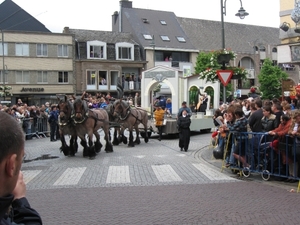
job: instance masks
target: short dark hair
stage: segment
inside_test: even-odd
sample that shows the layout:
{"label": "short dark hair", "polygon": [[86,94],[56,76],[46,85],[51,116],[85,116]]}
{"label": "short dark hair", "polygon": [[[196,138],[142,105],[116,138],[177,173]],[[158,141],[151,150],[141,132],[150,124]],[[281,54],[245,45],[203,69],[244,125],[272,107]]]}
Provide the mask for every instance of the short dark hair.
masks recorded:
{"label": "short dark hair", "polygon": [[262,100],[258,98],[258,99],[255,100],[255,103],[259,109],[260,108],[262,107]]}
{"label": "short dark hair", "polygon": [[15,118],[8,114],[4,112],[0,112],[0,146],[1,146],[0,151],[0,162],[2,162],[6,156],[10,155],[11,154],[15,154],[19,155],[24,145],[25,140],[24,139],[24,134],[20,125]]}
{"label": "short dark hair", "polygon": [[240,117],[243,117],[244,115],[244,113],[242,109],[243,108],[237,107],[235,110],[234,114]]}

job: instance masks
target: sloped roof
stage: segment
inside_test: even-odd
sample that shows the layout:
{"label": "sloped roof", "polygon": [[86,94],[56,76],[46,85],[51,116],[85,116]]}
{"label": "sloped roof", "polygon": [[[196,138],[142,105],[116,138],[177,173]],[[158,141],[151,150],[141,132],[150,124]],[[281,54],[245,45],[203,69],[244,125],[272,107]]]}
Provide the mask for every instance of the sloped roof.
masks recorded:
{"label": "sloped roof", "polygon": [[96,40],[101,41],[112,44],[123,42],[132,43],[130,44],[138,45],[138,44],[133,38],[132,34],[123,32],[121,33],[117,32],[105,31],[89,30],[79,29],[69,29],[68,32],[75,35],[75,39],[80,42],[83,42]]}
{"label": "sloped roof", "polygon": [[22,31],[43,32],[52,32],[45,27],[45,26],[24,10],[16,4],[11,0],[6,0],[0,4],[0,29],[5,30]]}
{"label": "sloped roof", "polygon": [[[140,44],[145,47],[152,47],[153,40],[146,40],[143,35],[145,34],[150,35],[154,35],[154,40],[155,48],[166,48],[188,50],[197,50],[187,36],[177,20],[176,15],[172,12],[152,10],[147,9],[131,8],[122,8],[122,31],[128,32],[132,30]],[[169,37],[170,41],[163,41],[160,36],[165,35]],[[183,37],[187,42],[179,42],[176,37]],[[166,25],[161,24],[161,20],[165,21]]]}
{"label": "sloped roof", "polygon": [[[225,40],[225,47],[231,49],[236,52],[243,53],[253,53],[253,48],[254,46],[269,45],[276,46],[280,44],[279,33],[279,28],[266,27],[262,26],[249,25],[233,23],[224,22]],[[177,17],[177,19],[183,29],[195,47],[200,50],[206,51],[217,50],[222,48],[221,29],[221,22],[215,21],[197,19],[185,18]]]}

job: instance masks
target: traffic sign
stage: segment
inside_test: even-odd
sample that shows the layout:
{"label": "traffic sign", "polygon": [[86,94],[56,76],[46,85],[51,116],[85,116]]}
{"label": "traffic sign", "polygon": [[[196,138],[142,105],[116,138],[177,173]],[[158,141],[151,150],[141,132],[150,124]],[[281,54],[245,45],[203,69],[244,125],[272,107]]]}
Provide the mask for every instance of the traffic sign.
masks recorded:
{"label": "traffic sign", "polygon": [[233,74],[233,71],[231,70],[218,70],[216,71],[219,78],[221,82],[224,86],[228,86],[227,85],[229,82]]}

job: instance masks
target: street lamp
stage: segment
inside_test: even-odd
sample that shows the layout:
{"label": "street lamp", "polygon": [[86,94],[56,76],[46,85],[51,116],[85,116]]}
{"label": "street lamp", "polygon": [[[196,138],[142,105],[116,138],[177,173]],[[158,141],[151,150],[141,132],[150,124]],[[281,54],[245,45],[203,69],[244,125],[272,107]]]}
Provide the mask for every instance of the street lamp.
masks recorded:
{"label": "street lamp", "polygon": [[[224,21],[224,15],[226,15],[226,1],[228,0],[221,0],[221,20],[222,30],[221,28],[222,34],[222,49],[225,49],[225,38]],[[243,19],[246,18],[244,17],[249,15],[243,7],[242,5],[242,1],[240,0],[241,7],[235,15],[236,16],[240,17],[240,19]],[[226,86],[224,86],[223,89],[223,103],[227,102],[226,101]],[[225,68],[225,61],[222,66],[223,71]]]}

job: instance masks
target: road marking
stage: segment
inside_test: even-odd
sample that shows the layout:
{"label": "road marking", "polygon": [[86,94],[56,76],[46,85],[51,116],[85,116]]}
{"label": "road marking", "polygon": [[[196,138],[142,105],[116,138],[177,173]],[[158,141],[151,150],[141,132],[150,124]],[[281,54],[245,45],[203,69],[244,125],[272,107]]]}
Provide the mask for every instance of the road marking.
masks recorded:
{"label": "road marking", "polygon": [[152,165],[152,168],[157,178],[160,182],[167,182],[182,181],[182,180],[178,175],[173,169],[170,165]]}
{"label": "road marking", "polygon": [[235,179],[224,174],[210,167],[203,164],[193,164],[196,168],[208,178],[213,181],[214,180],[235,180]]}
{"label": "road marking", "polygon": [[78,184],[79,181],[84,172],[85,172],[86,168],[87,167],[78,167],[74,168],[67,168],[63,174],[58,178],[54,184],[55,186],[58,185],[74,185]]}
{"label": "road marking", "polygon": [[27,184],[43,170],[24,170],[26,171],[22,171],[24,179],[25,184]]}
{"label": "road marking", "polygon": [[109,166],[108,174],[107,176],[106,183],[130,183],[129,166]]}
{"label": "road marking", "polygon": [[176,156],[182,157],[186,157],[186,154],[176,154]]}
{"label": "road marking", "polygon": [[141,158],[139,159],[146,157],[145,155],[137,155],[132,157]]}

